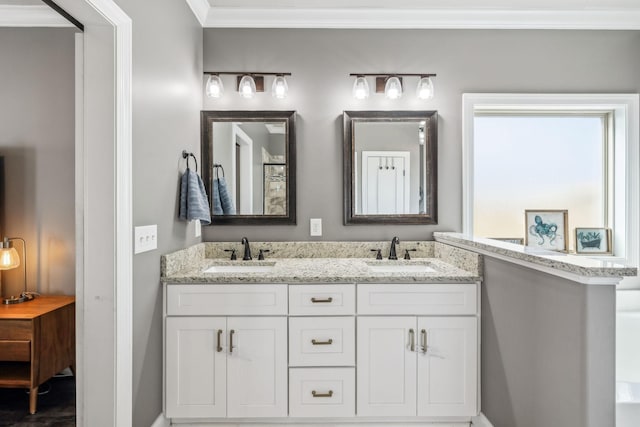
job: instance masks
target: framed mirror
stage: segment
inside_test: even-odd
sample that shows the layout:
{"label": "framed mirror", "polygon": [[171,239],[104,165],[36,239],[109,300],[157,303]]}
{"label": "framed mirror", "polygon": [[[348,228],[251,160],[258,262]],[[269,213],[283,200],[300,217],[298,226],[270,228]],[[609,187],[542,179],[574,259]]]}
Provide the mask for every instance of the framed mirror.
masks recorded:
{"label": "framed mirror", "polygon": [[296,224],[296,164],[295,111],[201,111],[202,159],[202,175],[210,205],[212,224]]}
{"label": "framed mirror", "polygon": [[344,224],[437,224],[437,111],[344,111],[343,118]]}

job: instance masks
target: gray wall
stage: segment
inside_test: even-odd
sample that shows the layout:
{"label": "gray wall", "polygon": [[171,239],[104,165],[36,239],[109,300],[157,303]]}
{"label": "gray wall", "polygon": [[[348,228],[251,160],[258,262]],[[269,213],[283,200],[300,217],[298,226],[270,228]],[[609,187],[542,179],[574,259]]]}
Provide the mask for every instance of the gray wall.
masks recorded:
{"label": "gray wall", "polygon": [[[323,240],[382,240],[397,235],[401,238],[430,238],[433,230],[460,230],[462,217],[461,94],[470,92],[640,92],[640,32],[620,31],[396,30],[208,29],[204,29],[204,69],[209,70],[281,71],[294,73],[289,79],[289,97],[284,100],[273,99],[268,91],[251,100],[242,99],[235,93],[230,79],[225,79],[226,94],[219,100],[205,99],[205,109],[231,110],[292,109],[298,112],[298,217],[297,226],[244,227],[232,226],[205,227],[203,234],[205,240],[237,240],[244,234],[251,240],[309,240],[309,217],[323,217]],[[438,226],[344,226],[342,215],[342,110],[404,110],[436,109],[439,114]],[[351,96],[353,80],[348,73],[381,72],[429,72],[439,74],[435,79],[435,99],[428,101],[418,101],[415,96],[416,80],[406,79],[406,93],[400,100],[392,101],[373,93],[368,100],[358,101]],[[270,88],[271,80],[266,78],[265,87]]]}
{"label": "gray wall", "polygon": [[495,427],[599,427],[615,425],[615,286],[587,286],[485,256],[484,281],[482,285],[481,331],[482,337],[481,357],[482,411]]}
{"label": "gray wall", "polygon": [[158,250],[134,255],[133,348],[133,426],[150,426],[162,410],[162,290],[159,280],[160,255],[189,246],[200,240],[194,238],[194,225],[177,220],[179,177],[187,165],[180,155],[183,149],[194,152],[200,161],[200,123],[202,71],[202,29],[185,1],[156,0],[151,11],[148,3],[137,0],[115,0],[133,21],[133,226],[158,224]]}
{"label": "gray wall", "polygon": [[[5,156],[5,225],[0,224],[0,236],[23,237],[27,245],[27,274],[29,290],[50,294],[75,294],[75,278],[74,131],[74,28],[0,28],[0,74],[2,81],[0,88],[0,156]],[[15,270],[3,272],[2,292],[5,296],[18,294],[23,288],[23,267]],[[16,247],[21,256],[21,245],[17,242]]]}

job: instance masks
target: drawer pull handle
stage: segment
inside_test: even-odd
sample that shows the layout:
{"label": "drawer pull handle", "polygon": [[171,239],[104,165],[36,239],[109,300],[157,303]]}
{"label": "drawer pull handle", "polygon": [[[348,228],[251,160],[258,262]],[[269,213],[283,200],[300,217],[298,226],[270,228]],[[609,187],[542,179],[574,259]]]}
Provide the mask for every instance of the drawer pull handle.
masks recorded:
{"label": "drawer pull handle", "polygon": [[314,339],[311,340],[311,341],[313,345],[331,345],[333,341],[332,339],[328,339],[327,341],[318,341]]}
{"label": "drawer pull handle", "polygon": [[315,397],[332,397],[333,393],[332,389],[327,392],[329,393],[319,393],[314,390],[312,392],[312,396]]}
{"label": "drawer pull handle", "polygon": [[221,352],[222,351],[221,342],[221,335],[223,331],[219,329],[217,332],[217,345],[216,350],[217,352]]}
{"label": "drawer pull handle", "polygon": [[425,329],[422,329],[421,332],[421,337],[422,343],[421,348],[422,346],[422,352],[425,353],[427,352],[427,333]]}
{"label": "drawer pull handle", "polygon": [[233,351],[233,337],[235,332],[236,331],[232,329],[230,330],[229,339],[229,353],[231,354]]}
{"label": "drawer pull handle", "polygon": [[413,329],[409,329],[409,335],[410,347],[410,351],[415,352],[415,334]]}
{"label": "drawer pull handle", "polygon": [[324,299],[320,299],[313,297],[311,299],[312,304],[313,303],[331,303],[333,300],[333,298],[331,297]]}

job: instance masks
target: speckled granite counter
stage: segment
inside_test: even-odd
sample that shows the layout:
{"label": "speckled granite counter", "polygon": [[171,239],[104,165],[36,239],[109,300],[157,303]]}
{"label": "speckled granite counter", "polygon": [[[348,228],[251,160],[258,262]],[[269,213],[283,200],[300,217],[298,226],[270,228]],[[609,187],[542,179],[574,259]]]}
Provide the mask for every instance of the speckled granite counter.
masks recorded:
{"label": "speckled granite counter", "polygon": [[492,239],[469,237],[459,233],[434,232],[434,237],[437,242],[444,243],[464,249],[475,251],[483,255],[492,256],[506,260],[510,260],[521,264],[525,263],[534,268],[583,283],[591,284],[606,284],[610,281],[600,281],[596,279],[617,278],[637,275],[637,268],[627,266],[617,263],[600,259],[574,255],[533,248]]}
{"label": "speckled granite counter", "polygon": [[[418,249],[412,253],[412,260],[375,260],[369,249],[380,248],[387,255],[389,242],[256,242],[251,244],[254,253],[261,249],[270,249],[269,255],[278,255],[263,261],[231,261],[223,250],[235,248],[242,258],[241,246],[234,242],[209,242],[196,245],[161,257],[161,280],[165,283],[187,284],[200,283],[395,283],[431,282],[468,283],[481,280],[482,270],[482,258],[477,254],[439,243],[422,241],[418,242],[403,242],[398,248],[398,256],[402,257],[405,249]],[[221,266],[253,265],[274,266],[268,272],[236,272],[204,273],[206,269],[214,265]],[[370,269],[371,265],[423,265],[433,268],[432,272],[375,272]]]}

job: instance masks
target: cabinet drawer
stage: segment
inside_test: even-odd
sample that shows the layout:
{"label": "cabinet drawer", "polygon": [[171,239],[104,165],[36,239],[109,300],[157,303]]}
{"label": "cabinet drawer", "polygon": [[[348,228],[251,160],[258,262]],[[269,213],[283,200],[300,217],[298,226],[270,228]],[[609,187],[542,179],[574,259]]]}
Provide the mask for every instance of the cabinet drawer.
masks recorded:
{"label": "cabinet drawer", "polygon": [[168,285],[167,294],[167,315],[287,315],[287,285],[259,284],[238,285]]}
{"label": "cabinet drawer", "polygon": [[289,368],[289,411],[291,417],[351,417],[355,415],[355,368]]}
{"label": "cabinet drawer", "polygon": [[477,313],[477,286],[474,282],[469,284],[412,284],[408,285],[390,284],[366,284],[358,285],[357,309],[359,314],[395,314],[400,315],[404,314],[417,315],[472,315]]}
{"label": "cabinet drawer", "polygon": [[355,319],[351,317],[301,317],[297,318],[291,317],[289,321],[289,360],[290,366],[353,366],[355,362]]}
{"label": "cabinet drawer", "polygon": [[339,285],[291,285],[289,288],[289,310],[291,315],[350,315],[355,313],[355,285],[351,284]]}
{"label": "cabinet drawer", "polygon": [[32,320],[24,320],[2,319],[0,322],[0,340],[30,340],[32,332]]}
{"label": "cabinet drawer", "polygon": [[10,340],[4,340],[0,342],[0,361],[5,362],[27,362],[31,360],[30,353],[30,341]]}

